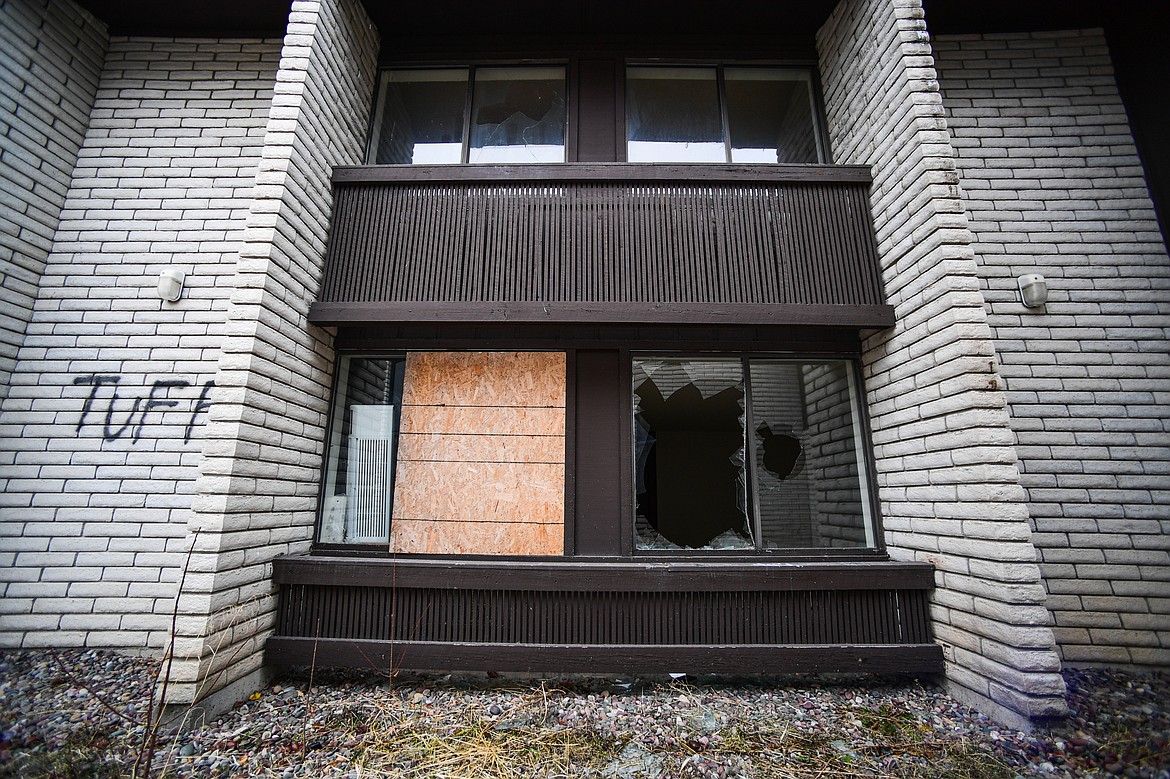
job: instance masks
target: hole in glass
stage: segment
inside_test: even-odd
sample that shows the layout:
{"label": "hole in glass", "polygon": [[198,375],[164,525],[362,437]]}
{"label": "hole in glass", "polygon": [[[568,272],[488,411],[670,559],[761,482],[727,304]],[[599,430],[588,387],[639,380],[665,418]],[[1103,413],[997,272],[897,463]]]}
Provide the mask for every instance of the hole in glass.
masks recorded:
{"label": "hole in glass", "polygon": [[794,549],[874,546],[874,538],[854,380],[850,364],[844,361],[804,362],[789,360],[700,358],[639,358],[633,362],[635,515],[636,547],[640,550],[704,549]]}

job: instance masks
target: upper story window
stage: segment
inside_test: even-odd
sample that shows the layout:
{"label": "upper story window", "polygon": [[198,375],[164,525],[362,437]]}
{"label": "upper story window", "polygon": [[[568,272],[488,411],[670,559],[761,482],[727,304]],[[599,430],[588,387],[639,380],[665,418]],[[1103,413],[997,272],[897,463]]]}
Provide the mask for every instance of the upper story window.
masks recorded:
{"label": "upper story window", "polygon": [[811,80],[808,70],[778,68],[715,66],[645,66],[627,67],[626,92],[626,149],[628,162],[816,163],[824,160],[818,133]]}
{"label": "upper story window", "polygon": [[399,69],[383,71],[368,159],[373,164],[540,163],[558,163],[566,160],[566,75],[563,66],[522,66],[500,67],[474,66],[461,68]]}

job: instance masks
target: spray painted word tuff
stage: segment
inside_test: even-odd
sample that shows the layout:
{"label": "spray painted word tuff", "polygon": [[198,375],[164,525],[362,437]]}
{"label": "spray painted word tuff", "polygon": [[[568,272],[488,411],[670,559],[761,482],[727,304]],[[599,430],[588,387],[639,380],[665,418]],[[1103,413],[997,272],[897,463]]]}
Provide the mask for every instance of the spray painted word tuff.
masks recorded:
{"label": "spray painted word tuff", "polygon": [[[120,400],[129,401],[118,397],[118,386],[123,377],[116,375],[89,374],[74,378],[73,384],[93,387],[84,403],[77,427],[78,435],[87,424],[97,424],[103,416],[100,404],[105,403],[103,437],[108,441],[122,439],[128,435],[133,442],[138,442],[149,418],[160,424],[162,411],[178,407],[181,401],[170,399],[170,390],[186,389],[192,385],[189,381],[178,379],[162,379],[154,381],[145,397],[135,397],[128,410],[120,410],[116,407]],[[198,416],[212,406],[209,397],[215,381],[206,381],[190,410],[190,415],[185,429],[184,442],[190,441]],[[103,387],[111,387],[109,398],[98,399]]]}

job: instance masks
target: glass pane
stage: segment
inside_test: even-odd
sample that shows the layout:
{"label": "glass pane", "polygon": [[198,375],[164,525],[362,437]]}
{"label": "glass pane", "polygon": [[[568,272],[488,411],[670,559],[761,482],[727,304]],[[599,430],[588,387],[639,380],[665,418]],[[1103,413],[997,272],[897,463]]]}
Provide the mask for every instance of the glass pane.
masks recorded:
{"label": "glass pane", "polygon": [[347,357],[341,357],[338,366],[339,382],[334,401],[332,434],[329,446],[319,540],[323,543],[388,543],[392,509],[394,464],[400,415],[405,360],[398,358]]}
{"label": "glass pane", "polygon": [[473,163],[557,163],[565,161],[565,128],[566,122],[565,73],[562,67],[513,67],[509,68],[477,68],[475,76],[474,101],[472,115],[469,161]]}
{"label": "glass pane", "polygon": [[381,101],[378,108],[375,143],[371,154],[374,164],[456,164],[461,162],[468,75],[467,69],[387,71],[383,76]]}
{"label": "glass pane", "polygon": [[857,547],[874,545],[864,478],[860,429],[854,403],[855,396],[850,365],[844,362],[804,363],[754,360],[750,364],[753,447],[759,525],[764,548]]}
{"label": "glass pane", "polygon": [[635,359],[633,366],[636,508],[636,544],[638,549],[750,549],[754,547],[748,521],[744,451],[744,377],[739,360]]}
{"label": "glass pane", "polygon": [[808,73],[762,68],[726,68],[725,81],[732,161],[747,163],[815,163],[819,160]]}
{"label": "glass pane", "polygon": [[632,67],[627,70],[626,112],[627,120],[627,159],[631,162],[725,162],[726,158],[715,68],[708,67]]}

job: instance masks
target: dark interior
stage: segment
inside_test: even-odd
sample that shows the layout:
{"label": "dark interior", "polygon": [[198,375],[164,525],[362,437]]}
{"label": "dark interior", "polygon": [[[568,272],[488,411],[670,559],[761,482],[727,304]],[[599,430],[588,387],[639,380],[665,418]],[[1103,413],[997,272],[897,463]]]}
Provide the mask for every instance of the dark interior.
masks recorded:
{"label": "dark interior", "polygon": [[648,379],[635,389],[640,409],[634,424],[642,430],[635,458],[639,490],[636,496],[637,514],[665,540],[679,547],[699,548],[730,531],[746,541],[750,536],[742,504],[743,470],[736,460],[742,462],[743,430],[740,419],[743,412],[743,390],[735,385],[705,397],[693,383],[685,385],[665,398],[653,380]]}

